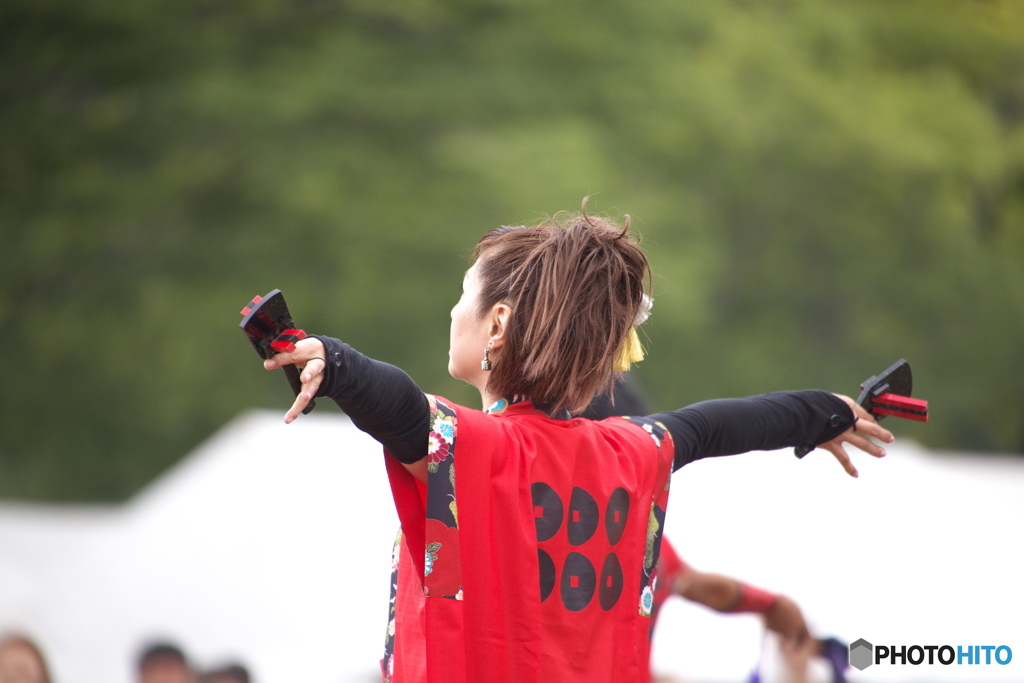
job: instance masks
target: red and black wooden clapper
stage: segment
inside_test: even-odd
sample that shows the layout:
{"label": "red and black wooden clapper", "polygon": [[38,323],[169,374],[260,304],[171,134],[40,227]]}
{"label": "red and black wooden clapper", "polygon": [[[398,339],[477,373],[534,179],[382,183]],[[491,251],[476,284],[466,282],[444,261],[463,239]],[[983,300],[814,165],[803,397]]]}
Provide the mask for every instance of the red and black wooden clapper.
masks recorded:
{"label": "red and black wooden clapper", "polygon": [[[287,353],[293,351],[296,343],[307,336],[303,330],[297,328],[289,312],[281,291],[276,289],[262,297],[257,296],[240,312],[243,317],[240,327],[245,333],[259,356],[264,359],[268,359],[279,353]],[[285,365],[283,369],[295,396],[301,391],[301,383],[298,369],[293,365]],[[316,405],[312,399],[303,410],[304,414],[309,413]]]}
{"label": "red and black wooden clapper", "polygon": [[[923,422],[928,422],[928,401],[911,398],[913,380],[910,365],[906,360],[901,359],[880,374],[869,378],[859,385],[862,390],[856,402],[879,420],[887,416],[891,416]],[[802,457],[812,449],[800,447],[795,449],[797,457]]]}
{"label": "red and black wooden clapper", "polygon": [[870,377],[861,384],[862,391],[856,402],[879,419],[890,416],[924,422],[928,421],[928,401],[911,398],[913,380],[909,363],[902,358],[879,375]]}

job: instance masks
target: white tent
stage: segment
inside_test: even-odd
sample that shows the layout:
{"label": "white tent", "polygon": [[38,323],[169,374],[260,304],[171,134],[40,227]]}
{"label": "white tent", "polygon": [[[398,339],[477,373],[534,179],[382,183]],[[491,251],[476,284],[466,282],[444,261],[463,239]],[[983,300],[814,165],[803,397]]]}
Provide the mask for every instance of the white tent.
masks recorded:
{"label": "white tent", "polygon": [[[277,412],[256,411],[240,416],[125,506],[77,507],[0,504],[0,630],[26,631],[44,647],[58,683],[129,683],[138,648],[156,638],[178,643],[202,667],[237,659],[249,667],[258,683],[370,683],[376,676],[387,616],[391,546],[397,526],[378,446],[341,416],[313,413],[286,427]],[[757,453],[696,463],[675,474],[666,533],[690,564],[786,593],[799,602],[814,629],[849,641],[862,638],[877,644],[1008,645],[1015,658],[1006,666],[876,666],[850,674],[851,681],[1024,681],[1024,644],[1021,530],[1024,519],[1024,463],[1017,459],[929,453],[905,443],[881,461],[854,456],[862,477],[850,480],[827,454],[819,451],[798,462],[790,453]],[[677,600],[666,606],[655,643],[655,668],[690,681],[742,681],[761,655],[761,629],[753,616],[724,617]],[[770,647],[763,671],[771,678]]]}
{"label": "white tent", "polygon": [[382,469],[380,448],[341,416],[311,414],[286,427],[278,413],[251,412],[236,419],[125,506],[100,511],[7,505],[0,509],[0,626],[32,632],[45,648],[59,683],[128,683],[139,647],[155,638],[176,642],[203,667],[235,659],[246,664],[260,683],[297,681],[351,683],[379,680],[375,667],[382,648],[388,606],[391,545],[398,525]]}

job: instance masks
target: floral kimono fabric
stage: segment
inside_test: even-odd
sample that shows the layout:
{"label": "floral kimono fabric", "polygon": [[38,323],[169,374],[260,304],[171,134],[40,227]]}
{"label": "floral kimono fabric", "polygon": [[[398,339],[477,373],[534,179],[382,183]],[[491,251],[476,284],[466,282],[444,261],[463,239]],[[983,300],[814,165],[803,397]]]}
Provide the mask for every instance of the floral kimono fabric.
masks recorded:
{"label": "floral kimono fabric", "polygon": [[662,538],[661,548],[657,570],[658,578],[654,593],[654,602],[651,617],[651,638],[662,605],[674,594],[673,586],[677,580],[684,576],[690,571],[689,567],[676,552],[669,539]]}

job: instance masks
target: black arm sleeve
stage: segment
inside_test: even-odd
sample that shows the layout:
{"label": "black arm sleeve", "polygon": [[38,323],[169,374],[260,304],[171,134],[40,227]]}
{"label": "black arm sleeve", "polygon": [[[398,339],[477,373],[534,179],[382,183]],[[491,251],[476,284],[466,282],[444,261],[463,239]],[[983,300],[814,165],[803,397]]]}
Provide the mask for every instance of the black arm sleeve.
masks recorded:
{"label": "black arm sleeve", "polygon": [[430,417],[427,398],[410,376],[395,366],[369,358],[337,339],[313,335],[324,344],[326,365],[325,376],[317,392],[317,397],[328,397],[335,401],[359,429],[369,434],[401,462],[411,464],[426,456]]}
{"label": "black arm sleeve", "polygon": [[[777,392],[743,399],[724,399],[702,402],[675,411],[649,416],[668,427],[675,444],[675,469],[700,458],[793,446],[813,447],[838,435],[854,424],[854,416],[848,405],[836,396],[824,391]],[[333,399],[359,429],[369,434],[402,462],[410,464],[425,457],[430,424],[429,405],[423,392],[405,372],[395,366],[371,359],[335,338],[316,336],[325,346],[326,374],[316,395]]]}
{"label": "black arm sleeve", "polygon": [[814,447],[837,436],[854,424],[855,420],[852,409],[841,399],[826,391],[809,390],[805,391],[771,393],[747,398],[709,400],[671,412],[648,416],[663,423],[672,435],[675,445],[674,470],[701,458],[742,453],[754,450],[772,450],[785,447]]}

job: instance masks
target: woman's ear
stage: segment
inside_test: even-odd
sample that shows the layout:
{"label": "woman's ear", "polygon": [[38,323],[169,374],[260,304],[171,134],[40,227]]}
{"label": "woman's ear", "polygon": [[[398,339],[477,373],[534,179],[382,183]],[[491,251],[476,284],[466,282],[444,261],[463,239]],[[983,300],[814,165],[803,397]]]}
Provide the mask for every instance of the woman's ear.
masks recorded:
{"label": "woman's ear", "polygon": [[502,347],[506,330],[512,309],[508,304],[500,302],[494,305],[489,313],[489,341],[492,343],[491,348],[496,351]]}

